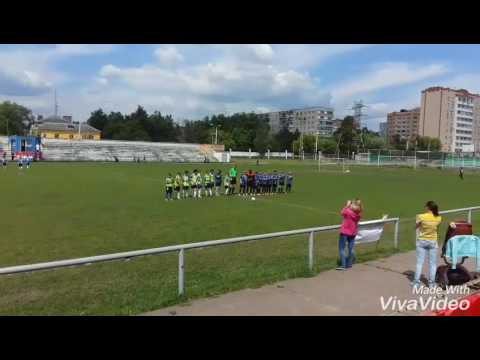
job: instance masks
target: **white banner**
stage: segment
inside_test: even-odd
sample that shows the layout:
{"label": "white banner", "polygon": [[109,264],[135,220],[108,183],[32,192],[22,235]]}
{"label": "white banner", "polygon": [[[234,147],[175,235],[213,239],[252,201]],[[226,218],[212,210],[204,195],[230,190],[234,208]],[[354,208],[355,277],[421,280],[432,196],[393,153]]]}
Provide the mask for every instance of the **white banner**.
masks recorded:
{"label": "white banner", "polygon": [[462,145],[462,152],[467,153],[473,153],[474,151],[474,144],[469,144],[467,145]]}
{"label": "white banner", "polygon": [[355,242],[358,243],[366,243],[375,242],[379,241],[383,233],[383,225],[382,227],[363,229],[359,230],[356,237],[355,238]]}

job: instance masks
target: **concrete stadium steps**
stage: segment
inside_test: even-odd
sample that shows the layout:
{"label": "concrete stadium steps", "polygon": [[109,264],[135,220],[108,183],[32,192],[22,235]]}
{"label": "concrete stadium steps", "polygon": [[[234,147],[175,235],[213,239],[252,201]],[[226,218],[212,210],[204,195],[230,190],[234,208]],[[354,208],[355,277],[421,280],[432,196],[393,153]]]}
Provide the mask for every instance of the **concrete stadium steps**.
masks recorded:
{"label": "concrete stadium steps", "polygon": [[202,145],[196,144],[162,143],[145,142],[123,141],[101,141],[83,140],[79,141],[71,140],[62,140],[42,139],[43,147],[42,151],[44,159],[48,161],[114,161],[116,156],[120,161],[124,161],[132,162],[134,158],[140,158],[141,162],[145,157],[145,161],[180,162],[203,162],[206,156],[212,162],[219,161],[209,153],[207,153],[203,150]]}
{"label": "concrete stadium steps", "polygon": [[8,137],[4,136],[0,136],[0,149],[6,150],[8,148],[9,150],[9,146]]}

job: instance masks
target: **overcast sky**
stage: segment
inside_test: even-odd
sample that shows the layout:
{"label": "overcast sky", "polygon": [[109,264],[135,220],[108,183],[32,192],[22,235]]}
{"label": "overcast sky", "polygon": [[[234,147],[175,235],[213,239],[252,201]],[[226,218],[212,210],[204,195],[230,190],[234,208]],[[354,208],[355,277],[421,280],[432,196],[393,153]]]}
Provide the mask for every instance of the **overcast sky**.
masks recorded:
{"label": "overcast sky", "polygon": [[388,112],[420,105],[420,90],[430,86],[447,86],[480,92],[480,45],[279,45],[256,44],[252,45],[0,45],[0,101],[11,100],[28,107],[36,114],[53,115],[53,88],[57,89],[60,115],[73,115],[75,120],[85,121],[92,111],[100,107],[107,111],[133,112],[137,105],[142,105],[150,112],[156,110],[173,115],[175,119],[196,119],[216,113],[260,112],[319,105],[333,106],[337,117],[347,116],[353,101],[362,99],[367,105],[367,125],[374,130],[378,130],[378,123],[385,120]]}

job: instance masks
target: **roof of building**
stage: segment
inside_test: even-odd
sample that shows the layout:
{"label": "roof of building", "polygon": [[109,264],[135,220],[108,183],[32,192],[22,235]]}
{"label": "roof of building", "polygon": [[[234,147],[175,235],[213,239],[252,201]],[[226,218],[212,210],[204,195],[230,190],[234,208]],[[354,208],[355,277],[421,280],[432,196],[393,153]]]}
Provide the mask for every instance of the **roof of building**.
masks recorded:
{"label": "roof of building", "polygon": [[455,92],[458,94],[471,96],[480,97],[480,95],[478,94],[472,93],[465,89],[455,89],[447,87],[436,86],[434,87],[430,87],[426,89],[422,90],[422,93],[427,92],[442,91],[440,90],[451,91]]}
{"label": "roof of building", "polygon": [[[37,130],[52,131],[66,131],[79,132],[79,125],[65,122],[64,123],[48,122],[43,123],[34,125]],[[85,123],[80,123],[80,132],[89,132],[100,133],[101,131]]]}
{"label": "roof of building", "polygon": [[409,115],[411,113],[419,113],[420,111],[420,107],[416,107],[412,109],[402,109],[399,111],[395,111],[387,114],[390,115],[399,115],[397,114],[404,115]]}
{"label": "roof of building", "polygon": [[55,116],[54,115],[46,118],[42,118],[39,122],[46,123],[69,123],[69,121],[62,118],[63,117]]}

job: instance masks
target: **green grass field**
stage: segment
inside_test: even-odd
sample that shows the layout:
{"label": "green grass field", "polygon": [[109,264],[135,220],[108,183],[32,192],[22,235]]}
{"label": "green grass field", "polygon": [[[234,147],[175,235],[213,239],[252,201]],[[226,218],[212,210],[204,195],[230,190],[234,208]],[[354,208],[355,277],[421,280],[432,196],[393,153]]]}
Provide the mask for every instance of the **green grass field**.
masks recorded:
{"label": "green grass field", "polygon": [[[428,199],[437,200],[442,210],[479,205],[480,174],[466,173],[463,183],[454,171],[431,169],[352,167],[350,173],[344,174],[333,166],[327,166],[319,173],[314,162],[282,161],[262,161],[260,166],[248,160],[237,162],[240,170],[289,170],[295,174],[293,193],[247,200],[237,196],[168,202],[164,201],[163,183],[166,173],[186,170],[218,168],[225,170],[230,166],[214,164],[187,165],[181,164],[74,163],[36,164],[30,169],[19,170],[11,164],[7,170],[0,169],[0,179],[2,186],[0,208],[0,267],[88,256],[186,243],[340,223],[339,211],[347,199],[359,196],[365,204],[364,220],[375,219],[385,214],[401,217],[400,250],[404,251],[414,248],[413,219]],[[0,277],[0,314],[96,314],[136,314],[196,298],[215,295],[242,288],[259,286],[283,279],[312,275],[307,268],[307,236],[302,236],[186,251],[186,297],[177,298],[177,254],[167,254],[79,267]],[[337,232],[317,234],[315,241],[315,273],[335,266],[337,255]],[[389,226],[380,244],[357,246],[357,262],[393,254],[393,226]],[[480,220],[480,216],[474,215],[474,222]],[[456,215],[445,220],[461,217]]]}

